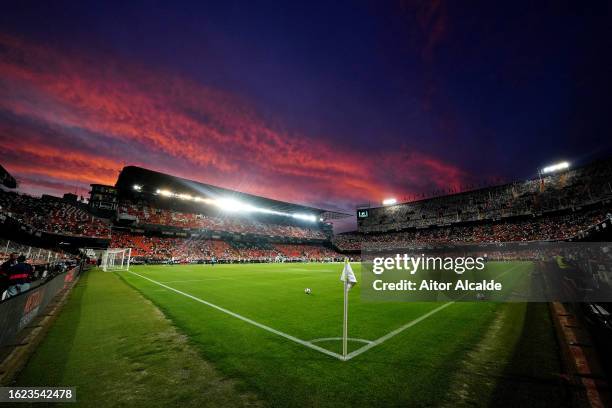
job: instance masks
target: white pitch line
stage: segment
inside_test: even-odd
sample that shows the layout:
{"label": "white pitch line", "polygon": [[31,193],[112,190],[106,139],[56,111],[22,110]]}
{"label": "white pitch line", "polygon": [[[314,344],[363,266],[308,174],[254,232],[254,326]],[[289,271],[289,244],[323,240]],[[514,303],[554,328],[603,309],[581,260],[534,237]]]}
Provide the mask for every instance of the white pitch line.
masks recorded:
{"label": "white pitch line", "polygon": [[456,303],[453,301],[444,304],[412,321],[367,344],[361,348],[350,353],[346,356],[345,361],[353,358],[378,345],[395,336],[399,334],[405,330],[415,325],[447,307],[454,303]]}
{"label": "white pitch line", "polygon": [[[428,312],[416,319],[400,327],[373,341],[361,339],[351,339],[355,341],[369,342],[368,344],[348,354],[346,358],[339,354],[330,351],[314,344],[312,342],[337,339],[333,338],[316,339],[309,342],[290,335],[257,322],[221,307],[169,286],[134,272],[128,271],[130,273],[140,277],[158,285],[211,307],[255,326],[315,350],[343,361],[347,361],[399,334],[405,330],[417,324],[447,307],[455,303],[455,301],[448,302]],[[517,268],[520,265],[516,265],[497,276],[499,278]]]}
{"label": "white pitch line", "polygon": [[205,278],[189,280],[181,280],[165,281],[161,281],[161,283],[172,283],[193,282],[202,282],[214,280],[237,280],[237,279],[225,277],[209,277]]}
{"label": "white pitch line", "polygon": [[[319,338],[311,340],[309,341],[312,343],[330,341],[340,341],[344,338],[340,337],[329,337],[327,338]],[[367,344],[372,343],[372,341],[364,339],[347,337],[347,340],[350,341],[365,343]]]}
{"label": "white pitch line", "polygon": [[187,280],[182,280],[166,281],[161,282],[163,283],[173,283],[192,282],[201,282],[209,280],[218,280],[223,278],[207,278],[209,279],[205,279]]}
{"label": "white pitch line", "polygon": [[262,329],[280,336],[304,346],[341,360],[344,359],[342,355],[338,354],[304,340],[298,338],[272,328],[226,309],[179,290],[166,285],[162,283],[141,275],[130,270],[129,273],[140,277],[160,286],[177,293],[215,309]]}
{"label": "white pitch line", "polygon": [[[393,331],[371,342],[365,346],[350,353],[346,356],[345,361],[349,360],[380,344],[393,337],[405,330],[417,324],[425,319],[449,306],[456,301],[452,301],[446,303],[435,309],[404,325]],[[496,280],[508,273],[516,269],[520,265],[516,265],[496,276]]]}

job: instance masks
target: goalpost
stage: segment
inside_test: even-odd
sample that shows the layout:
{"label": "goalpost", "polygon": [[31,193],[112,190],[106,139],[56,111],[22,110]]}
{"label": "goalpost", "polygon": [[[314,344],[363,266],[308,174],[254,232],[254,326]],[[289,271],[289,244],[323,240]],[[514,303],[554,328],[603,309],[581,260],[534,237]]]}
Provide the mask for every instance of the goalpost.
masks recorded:
{"label": "goalpost", "polygon": [[103,252],[102,256],[102,260],[101,267],[104,271],[110,271],[129,270],[130,263],[131,257],[131,248],[109,248]]}

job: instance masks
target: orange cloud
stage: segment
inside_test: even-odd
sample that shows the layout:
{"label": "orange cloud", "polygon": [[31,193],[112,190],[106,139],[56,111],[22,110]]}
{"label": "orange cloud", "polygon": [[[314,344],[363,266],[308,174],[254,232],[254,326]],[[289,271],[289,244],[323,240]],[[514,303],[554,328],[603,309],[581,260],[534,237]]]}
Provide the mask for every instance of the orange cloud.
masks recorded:
{"label": "orange cloud", "polygon": [[204,86],[185,78],[145,68],[107,55],[96,58],[65,53],[0,34],[0,147],[11,153],[4,159],[8,168],[26,180],[47,176],[51,179],[84,185],[90,182],[114,183],[118,171],[126,164],[140,165],[197,180],[281,199],[309,203],[336,203],[348,207],[348,203],[380,199],[391,190],[405,195],[423,186],[423,181],[415,177],[423,177],[437,185],[458,185],[465,174],[453,166],[415,152],[364,152],[324,142],[302,134],[289,134],[265,122],[250,102],[236,95]]}

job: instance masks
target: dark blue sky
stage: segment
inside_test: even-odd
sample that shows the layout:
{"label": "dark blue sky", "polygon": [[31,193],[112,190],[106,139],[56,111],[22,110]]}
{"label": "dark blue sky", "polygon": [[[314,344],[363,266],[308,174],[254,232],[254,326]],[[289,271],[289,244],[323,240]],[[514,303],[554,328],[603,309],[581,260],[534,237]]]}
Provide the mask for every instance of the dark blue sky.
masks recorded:
{"label": "dark blue sky", "polygon": [[[152,71],[159,78],[178,78],[232,96],[232,103],[225,103],[224,117],[248,106],[248,114],[292,142],[300,138],[306,146],[325,143],[325,150],[359,161],[370,161],[355,172],[374,173],[384,154],[401,151],[407,161],[414,152],[435,162],[431,166],[432,180],[449,166],[458,174],[449,183],[466,183],[492,175],[512,179],[534,175],[538,167],[558,159],[581,163],[610,153],[612,74],[612,23],[610,3],[603,1],[577,2],[489,2],[430,1],[414,2],[192,2],[47,2],[22,1],[4,5],[0,20],[2,33],[25,42],[24,48],[39,46],[65,56],[78,56],[80,67],[105,66],[112,60],[113,75],[121,75],[123,61],[131,66],[126,77],[134,70]],[[401,177],[384,188],[382,193],[412,193],[439,187],[448,178],[432,183]],[[180,113],[230,133],[208,110],[194,109],[190,98]],[[16,98],[14,88],[6,98],[3,119],[12,114],[12,130],[27,119],[9,108]],[[335,200],[305,197],[300,199],[331,205]],[[257,177],[234,182],[249,189]],[[365,191],[355,200],[378,200]],[[131,164],[130,156],[120,160]],[[415,172],[409,165],[404,172]],[[320,188],[321,179],[312,188]]]}

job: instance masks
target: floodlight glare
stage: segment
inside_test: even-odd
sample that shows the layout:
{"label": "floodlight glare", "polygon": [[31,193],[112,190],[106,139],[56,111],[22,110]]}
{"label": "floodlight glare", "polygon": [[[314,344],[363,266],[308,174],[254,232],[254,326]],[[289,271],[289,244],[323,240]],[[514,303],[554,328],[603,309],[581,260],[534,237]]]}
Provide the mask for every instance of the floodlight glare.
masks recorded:
{"label": "floodlight glare", "polygon": [[313,215],[296,213],[291,215],[293,218],[305,220],[312,222],[315,222],[316,220],[316,216]]}
{"label": "floodlight glare", "polygon": [[214,204],[214,201],[208,198],[199,197],[195,197],[194,196],[193,201],[206,203],[207,204]]}
{"label": "floodlight glare", "polygon": [[561,162],[543,168],[541,171],[544,174],[555,172],[562,170],[568,169],[570,165],[568,162]]}
{"label": "floodlight glare", "polygon": [[142,190],[142,186],[137,184],[136,183],[133,187],[134,190],[140,192]]}
{"label": "floodlight glare", "polygon": [[397,200],[394,198],[386,198],[388,199],[384,199],[382,202],[383,205],[392,205],[397,203]]}
{"label": "floodlight glare", "polygon": [[255,208],[254,210],[261,213],[268,214],[278,215],[285,216],[289,216],[289,214],[273,210],[262,208]]}
{"label": "floodlight glare", "polygon": [[[213,199],[195,196],[184,193],[177,193],[167,190],[157,189],[156,194],[168,197],[173,197],[185,200],[200,202],[219,207],[222,211],[233,212],[252,212],[276,215],[295,218],[312,222],[317,222],[317,216],[310,214],[306,214],[298,213],[292,214],[269,209],[256,207],[239,201],[232,198],[227,198]],[[322,217],[320,221],[324,221]]]}
{"label": "floodlight glare", "polygon": [[216,201],[216,205],[225,211],[228,211],[232,212],[237,211],[241,208],[240,207],[239,203],[235,200],[231,199],[220,199]]}
{"label": "floodlight glare", "polygon": [[251,205],[245,204],[233,199],[229,198],[224,198],[216,201],[215,204],[219,207],[224,211],[235,212],[241,211],[245,212],[256,211],[257,209]]}

